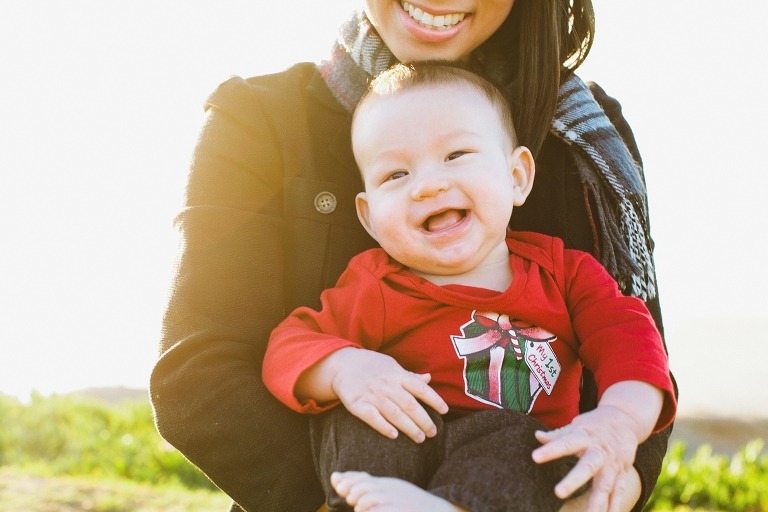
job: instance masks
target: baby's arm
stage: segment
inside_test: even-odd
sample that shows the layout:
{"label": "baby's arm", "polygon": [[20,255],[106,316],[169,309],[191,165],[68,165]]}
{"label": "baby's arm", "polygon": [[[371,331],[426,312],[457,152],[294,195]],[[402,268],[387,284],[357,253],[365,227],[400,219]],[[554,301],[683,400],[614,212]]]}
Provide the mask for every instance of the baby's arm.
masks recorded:
{"label": "baby's arm", "polygon": [[389,311],[377,269],[389,263],[389,257],[382,250],[365,252],[353,258],[335,286],[321,293],[321,310],[302,307],[295,310],[273,330],[264,359],[263,378],[265,385],[283,403],[299,412],[320,412],[340,401],[353,414],[387,437],[396,438],[399,429],[416,442],[420,442],[435,433],[435,425],[418,400],[441,413],[447,412],[447,405],[428,384],[431,376],[415,374],[406,370],[390,356],[377,352],[388,335],[385,331],[385,312]]}
{"label": "baby's arm", "polygon": [[569,425],[550,432],[537,431],[536,436],[543,445],[532,452],[535,462],[541,463],[570,455],[577,455],[580,461],[555,488],[556,495],[564,499],[592,478],[592,484],[588,505],[589,511],[622,510],[621,499],[626,490],[628,472],[632,471],[637,446],[652,433],[661,412],[664,396],[663,392],[653,385],[639,381],[623,381],[612,385],[605,390],[596,409],[577,416]]}
{"label": "baby's arm", "polygon": [[349,412],[361,419],[384,436],[395,439],[399,429],[415,442],[419,443],[436,434],[436,426],[417,399],[444,415],[448,410],[447,403],[428,385],[430,374],[416,374],[406,370],[390,356],[370,350],[347,347],[333,352],[312,366],[301,375],[296,384],[295,393],[299,401],[311,399],[319,403],[340,400]]}

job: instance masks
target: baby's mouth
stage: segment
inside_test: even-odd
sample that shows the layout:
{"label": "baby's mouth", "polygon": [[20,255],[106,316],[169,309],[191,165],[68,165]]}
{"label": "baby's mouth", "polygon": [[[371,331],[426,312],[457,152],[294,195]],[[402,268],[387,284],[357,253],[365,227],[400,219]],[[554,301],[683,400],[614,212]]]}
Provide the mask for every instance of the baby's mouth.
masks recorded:
{"label": "baby's mouth", "polygon": [[463,20],[466,13],[453,13],[437,15],[425,12],[420,8],[416,7],[409,3],[401,0],[401,5],[404,11],[408,13],[410,17],[416,21],[421,25],[427,28],[438,30],[444,30],[450,28]]}
{"label": "baby's mouth", "polygon": [[466,210],[449,209],[434,215],[429,216],[422,225],[423,229],[429,232],[433,232],[445,230],[458,224],[468,215]]}

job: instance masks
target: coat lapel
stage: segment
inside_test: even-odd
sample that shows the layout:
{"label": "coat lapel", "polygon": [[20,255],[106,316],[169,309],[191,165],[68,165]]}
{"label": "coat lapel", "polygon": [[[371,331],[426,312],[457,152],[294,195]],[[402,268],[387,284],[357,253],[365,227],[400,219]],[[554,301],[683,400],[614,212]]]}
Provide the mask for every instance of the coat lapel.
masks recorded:
{"label": "coat lapel", "polygon": [[342,106],[337,101],[323,79],[319,72],[314,74],[307,87],[309,97],[323,106],[333,111],[333,115],[327,116],[323,129],[335,134],[327,140],[330,140],[326,149],[334,158],[338,164],[344,168],[344,174],[352,172],[359,177],[359,172],[352,152],[350,132],[352,115]]}

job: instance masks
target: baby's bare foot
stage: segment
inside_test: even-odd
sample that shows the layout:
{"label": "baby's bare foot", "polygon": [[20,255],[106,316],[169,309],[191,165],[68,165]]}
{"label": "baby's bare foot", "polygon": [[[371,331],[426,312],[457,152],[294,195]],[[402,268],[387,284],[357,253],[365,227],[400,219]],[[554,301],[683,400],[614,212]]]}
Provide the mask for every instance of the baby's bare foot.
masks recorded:
{"label": "baby's bare foot", "polygon": [[342,473],[336,472],[331,475],[331,484],[339,495],[346,500],[349,505],[354,507],[355,512],[468,512],[463,509],[408,482],[396,478],[374,477],[367,473],[350,471]]}

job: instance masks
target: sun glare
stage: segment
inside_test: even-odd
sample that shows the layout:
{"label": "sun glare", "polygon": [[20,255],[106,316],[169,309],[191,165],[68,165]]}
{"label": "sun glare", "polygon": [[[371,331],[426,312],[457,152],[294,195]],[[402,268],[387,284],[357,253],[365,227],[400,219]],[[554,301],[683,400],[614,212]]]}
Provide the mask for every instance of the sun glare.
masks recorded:
{"label": "sun glare", "polygon": [[[143,0],[124,2],[27,0],[0,3],[0,94],[4,100],[0,131],[0,392],[24,397],[34,388],[44,393],[64,392],[86,387],[121,385],[144,388],[157,354],[160,323],[177,245],[171,221],[182,206],[185,175],[198,133],[204,121],[203,102],[216,86],[232,75],[249,76],[278,71],[295,62],[324,59],[346,14],[363,0],[270,2],[233,1],[172,3]],[[752,57],[768,44],[762,21],[768,17],[768,2],[730,2],[726,18],[720,9],[691,8],[691,2],[654,3],[641,9],[627,2],[593,0],[598,22],[594,46],[579,75],[596,81],[621,102],[642,151],[649,193],[658,277],[673,364],[685,365],[686,352],[695,344],[686,325],[733,319],[758,327],[750,360],[767,359],[768,278],[762,270],[768,248],[764,233],[768,218],[762,195],[768,184],[764,159],[758,156],[766,113],[761,70]],[[712,353],[685,372],[688,379],[702,378],[706,365],[727,364]],[[716,33],[718,44],[707,44]]]}

